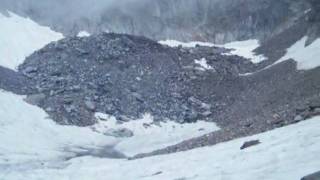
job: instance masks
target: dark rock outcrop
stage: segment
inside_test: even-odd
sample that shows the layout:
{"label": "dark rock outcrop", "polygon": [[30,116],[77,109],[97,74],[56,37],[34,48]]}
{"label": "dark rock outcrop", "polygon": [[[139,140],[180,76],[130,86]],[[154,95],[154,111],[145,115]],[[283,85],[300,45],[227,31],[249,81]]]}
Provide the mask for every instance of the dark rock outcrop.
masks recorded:
{"label": "dark rock outcrop", "polygon": [[320,171],[309,175],[302,178],[301,180],[320,180]]}

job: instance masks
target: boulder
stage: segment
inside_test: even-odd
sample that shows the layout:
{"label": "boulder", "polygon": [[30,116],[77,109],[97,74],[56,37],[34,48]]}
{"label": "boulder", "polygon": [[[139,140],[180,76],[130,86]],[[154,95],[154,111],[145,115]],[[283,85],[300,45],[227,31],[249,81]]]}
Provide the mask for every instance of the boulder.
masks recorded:
{"label": "boulder", "polygon": [[250,147],[253,146],[257,145],[261,143],[259,140],[250,140],[252,141],[248,141],[243,144],[240,148],[242,150]]}
{"label": "boulder", "polygon": [[316,172],[312,174],[306,176],[301,179],[302,180],[320,180],[320,171]]}
{"label": "boulder", "polygon": [[131,137],[135,134],[132,131],[126,128],[122,128],[120,129],[110,129],[103,133],[105,134],[103,135],[110,136],[121,138],[126,138]]}
{"label": "boulder", "polygon": [[26,100],[24,101],[30,104],[39,106],[45,98],[46,97],[45,94],[39,93],[41,94],[35,94],[27,96],[24,100]]}

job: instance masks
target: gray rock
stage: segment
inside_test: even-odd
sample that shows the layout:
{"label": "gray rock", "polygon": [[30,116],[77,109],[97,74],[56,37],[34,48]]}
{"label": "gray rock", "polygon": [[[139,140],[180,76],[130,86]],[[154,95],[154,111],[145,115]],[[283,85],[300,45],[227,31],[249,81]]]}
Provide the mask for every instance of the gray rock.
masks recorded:
{"label": "gray rock", "polygon": [[108,131],[104,132],[104,135],[109,136],[117,137],[122,138],[126,138],[131,137],[135,134],[132,131],[126,128],[122,128],[120,129],[109,129]]}
{"label": "gray rock", "polygon": [[242,150],[250,147],[253,146],[257,145],[261,143],[259,140],[250,140],[252,141],[248,141],[243,144],[240,148]]}
{"label": "gray rock", "polygon": [[38,69],[35,67],[27,67],[23,72],[24,74],[28,74],[37,72]]}
{"label": "gray rock", "polygon": [[320,171],[316,172],[312,174],[306,176],[301,179],[302,180],[320,180]]}
{"label": "gray rock", "polygon": [[91,111],[94,111],[96,108],[95,103],[92,101],[87,101],[89,100],[85,101],[85,103],[84,103],[86,108]]}
{"label": "gray rock", "polygon": [[301,115],[297,115],[294,119],[295,122],[299,122],[303,120],[304,119]]}
{"label": "gray rock", "polygon": [[28,103],[34,105],[39,105],[45,100],[46,96],[47,95],[40,93],[42,94],[38,94],[28,95],[24,100]]}

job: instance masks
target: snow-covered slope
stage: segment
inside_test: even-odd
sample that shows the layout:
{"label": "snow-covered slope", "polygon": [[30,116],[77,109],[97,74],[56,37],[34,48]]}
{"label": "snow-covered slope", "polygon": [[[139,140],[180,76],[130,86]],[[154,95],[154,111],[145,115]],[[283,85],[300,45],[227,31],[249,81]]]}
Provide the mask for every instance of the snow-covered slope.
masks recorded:
{"label": "snow-covered slope", "polygon": [[[0,166],[0,179],[13,180],[29,179],[76,180],[102,180],[106,179],[111,180],[136,179],[162,180],[181,179],[204,180],[212,179],[221,180],[237,180],[241,179],[250,180],[255,180],[259,179],[268,180],[283,179],[298,180],[305,175],[317,171],[320,166],[320,152],[320,117],[315,117],[306,121],[293,125],[250,137],[243,138],[220,144],[211,147],[207,147],[179,153],[128,161],[130,160],[105,159],[88,156],[75,158],[67,161],[56,161],[53,167],[49,162],[35,167],[29,165],[32,163],[21,165],[17,168],[6,166]],[[259,139],[262,143],[244,150],[238,149],[244,141]]]}
{"label": "snow-covered slope", "polygon": [[[95,148],[107,145],[112,145],[116,142],[113,138],[104,136],[98,133],[94,133],[90,129],[70,126],[63,126],[57,125],[54,121],[50,120],[45,112],[39,108],[25,103],[22,96],[18,96],[7,92],[0,91],[0,153],[0,164],[10,164],[39,161],[45,161],[69,157],[73,157],[73,151],[78,152],[77,148],[84,147]],[[0,173],[2,169],[2,166],[0,166]],[[69,149],[72,152],[68,152]]]}
{"label": "snow-covered slope", "polygon": [[307,35],[290,47],[287,51],[286,55],[276,62],[277,63],[282,62],[289,59],[294,59],[297,63],[297,68],[300,70],[305,70],[312,69],[316,67],[320,66],[320,39],[315,40],[311,45],[306,46],[306,42],[308,38]]}
{"label": "snow-covered slope", "polygon": [[0,65],[8,68],[15,69],[19,64],[23,62],[26,56],[28,56],[37,50],[49,43],[63,38],[63,35],[59,33],[53,31],[47,27],[43,27],[37,24],[28,18],[21,17],[13,13],[9,12],[9,16],[8,17],[0,13]]}

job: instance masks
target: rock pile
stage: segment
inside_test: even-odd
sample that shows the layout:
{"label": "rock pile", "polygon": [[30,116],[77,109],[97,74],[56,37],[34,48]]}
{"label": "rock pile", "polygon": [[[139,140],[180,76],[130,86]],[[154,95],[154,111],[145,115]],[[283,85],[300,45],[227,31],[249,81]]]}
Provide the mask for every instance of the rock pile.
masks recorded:
{"label": "rock pile", "polygon": [[[35,84],[36,92],[27,99],[38,100],[35,104],[40,106],[58,122],[62,124],[73,124],[83,126],[95,124],[93,113],[100,112],[113,115],[120,121],[125,121],[138,118],[145,113],[151,113],[156,120],[167,119],[183,122],[191,122],[211,116],[214,107],[205,93],[199,94],[199,92],[211,76],[214,83],[229,78],[237,77],[239,73],[248,71],[254,67],[248,60],[235,56],[224,56],[220,54],[228,50],[221,48],[212,48],[200,47],[188,49],[184,48],[171,48],[142,37],[106,33],[98,35],[81,38],[74,37],[65,39],[51,44],[35,53],[26,59],[25,63],[20,66],[19,70],[31,82]],[[207,70],[202,68],[194,61],[198,59],[205,59],[212,68]],[[40,102],[38,97],[43,97]]]}

